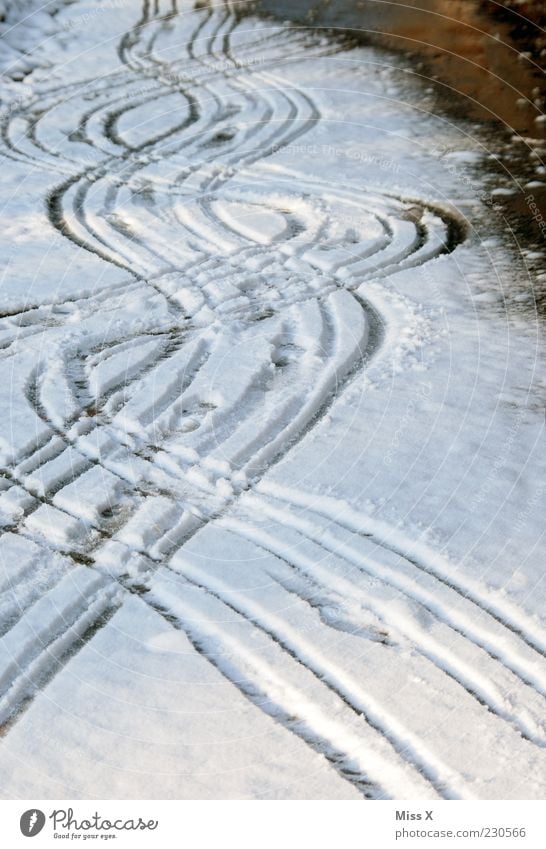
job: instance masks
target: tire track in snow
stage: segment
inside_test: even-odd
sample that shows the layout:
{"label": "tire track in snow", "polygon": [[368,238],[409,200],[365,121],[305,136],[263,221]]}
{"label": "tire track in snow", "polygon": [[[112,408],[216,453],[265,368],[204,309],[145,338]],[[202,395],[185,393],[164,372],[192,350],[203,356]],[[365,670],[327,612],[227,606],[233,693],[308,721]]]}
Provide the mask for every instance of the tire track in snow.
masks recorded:
{"label": "tire track in snow", "polygon": [[[102,100],[79,116],[73,140],[93,146],[102,159],[75,174],[71,173],[78,160],[47,148],[38,134],[48,112],[27,123],[27,140],[37,153],[33,161],[69,171],[70,175],[46,200],[52,225],[75,245],[130,273],[129,287],[142,283],[166,300],[171,321],[173,345],[167,356],[153,359],[142,375],[127,378],[120,372],[120,382],[104,393],[91,418],[96,431],[109,426],[126,403],[116,390],[120,383],[133,399],[132,388],[176,355],[194,329],[170,284],[169,276],[178,273],[195,283],[208,309],[217,315],[229,305],[252,327],[254,310],[265,312],[265,327],[271,327],[277,312],[299,309],[299,323],[312,321],[312,303],[318,304],[326,334],[323,359],[326,376],[275,422],[276,434],[259,426],[251,441],[235,418],[220,442],[204,420],[196,428],[201,451],[197,463],[157,454],[146,465],[156,486],[164,488],[180,514],[186,505],[174,482],[179,476],[199,505],[193,524],[182,539],[152,524],[147,544],[123,542],[123,530],[139,512],[132,509],[115,529],[90,523],[99,536],[86,553],[93,558],[96,546],[109,541],[144,558],[145,568],[137,581],[118,580],[131,591],[145,592],[157,567],[198,528],[224,514],[248,483],[218,499],[213,489],[223,473],[204,468],[200,461],[214,448],[221,453],[231,440],[235,458],[228,475],[243,462],[257,478],[279,461],[322,418],[347,383],[358,375],[380,342],[381,318],[361,297],[347,293],[369,277],[452,250],[460,239],[431,239],[422,220],[431,207],[405,198],[328,191],[365,211],[382,229],[375,244],[334,243],[329,258],[317,255],[333,221],[327,215],[315,231],[309,223],[320,207],[324,184],[308,185],[312,212],[296,228],[296,245],[284,254],[282,235],[262,246],[228,225],[213,204],[239,202],[254,191],[244,172],[265,157],[296,141],[320,122],[320,111],[306,92],[287,86],[261,62],[260,71],[238,66],[232,41],[239,19],[229,11],[205,10],[190,39],[186,64],[161,62],[153,54],[163,19],[154,19],[152,5],[145,1],[140,21],[120,42],[120,56],[125,66],[110,87],[85,83],[56,90],[50,112],[63,101],[64,91],[77,100],[85,93]],[[244,646],[236,641],[231,647],[255,669],[245,685],[235,672],[219,666],[255,703],[272,698],[272,712],[313,747],[324,748],[338,771],[368,795],[378,792],[363,763],[351,775],[350,754],[354,742],[339,725],[332,736],[326,716],[319,716],[311,703],[305,707],[305,726],[291,718],[292,706],[300,697],[296,689],[287,700],[283,677],[268,671],[265,692],[259,658],[246,655]],[[396,727],[396,721],[384,723],[366,693],[337,678],[333,669],[281,623],[262,620],[260,626],[280,649],[306,668],[348,708],[388,741],[382,755],[397,764],[407,753],[407,729]],[[135,147],[125,143],[118,124],[130,111],[155,101],[159,94],[132,94],[125,108],[119,106],[117,89],[125,90],[131,73],[184,96],[190,105],[187,120]],[[130,221],[116,210],[124,211],[124,193],[155,161],[170,162],[177,171],[172,187],[153,179],[146,214],[157,230],[142,217]],[[420,770],[441,795],[452,797],[466,791],[447,767],[414,740],[408,768]],[[61,427],[51,419],[36,381],[26,397],[34,410],[66,447],[82,452],[77,415]],[[373,329],[373,344],[357,344],[353,352],[342,348],[348,329],[339,318],[343,297]],[[174,225],[192,246],[187,261],[169,253],[160,231]],[[224,281],[233,290],[228,296],[215,292],[215,252],[224,246],[233,268]],[[74,393],[87,415],[91,395],[86,380],[87,361],[97,352],[92,348],[78,353],[80,390]],[[247,261],[263,263],[250,273],[263,281],[263,290],[253,297],[238,289],[240,271]],[[277,267],[281,301],[268,316],[262,297],[274,263]],[[138,490],[130,476],[124,477],[119,463],[83,454],[93,464]],[[169,410],[161,406],[146,424],[148,444],[132,446],[140,459],[150,446],[157,419]],[[190,640],[217,665],[210,648],[211,635],[189,630]],[[80,478],[75,474],[37,502],[62,511],[53,497]],[[227,137],[205,157],[199,145],[211,131]],[[299,336],[280,324],[286,337],[276,357],[281,363]],[[258,410],[251,383],[242,397],[246,415]],[[219,111],[227,98],[243,100],[234,114]],[[12,152],[28,158],[28,149],[14,150],[7,123],[2,137]],[[270,67],[282,60],[267,34]],[[228,135],[237,118],[247,127],[242,137]],[[13,686],[30,698],[24,672]],[[313,385],[312,376],[302,368],[298,378],[302,385]],[[173,402],[175,407],[199,374],[201,368]],[[20,118],[37,107],[33,102],[16,113]],[[297,221],[298,215],[289,205],[284,219]],[[21,702],[19,696],[9,701],[12,716]],[[447,231],[454,226],[446,212],[441,213]],[[267,192],[260,203],[266,211],[271,202]],[[179,202],[189,204],[187,215],[181,215]],[[324,55],[324,51],[308,48],[308,55]],[[41,668],[46,657],[29,662]],[[183,168],[176,160],[182,155],[188,158]],[[237,193],[228,187],[240,181]],[[205,479],[195,480],[196,469]],[[157,206],[165,198],[171,205]],[[219,58],[226,67],[218,71]],[[318,279],[318,291],[310,287]]]}
{"label": "tire track in snow", "polygon": [[0,640],[0,652],[3,662],[0,677],[0,733],[4,733],[16,717],[20,718],[22,711],[30,704],[35,693],[44,687],[90,639],[97,629],[104,627],[121,603],[122,592],[117,584],[107,583],[81,566],[79,571],[70,572],[29,608],[25,615]]}
{"label": "tire track in snow", "polygon": [[[282,618],[245,594],[233,590],[227,583],[184,560],[183,556],[177,558],[175,572],[182,575],[185,581],[209,594],[264,633],[295,661],[313,674],[319,682],[334,693],[355,714],[370,728],[379,733],[393,749],[397,763],[401,758],[425,777],[431,788],[443,798],[464,798],[468,792],[463,778],[452,771],[431,752],[406,728],[367,692],[364,686],[338,667],[299,630]],[[245,535],[240,526],[230,525],[229,520],[224,520],[225,526],[233,532]],[[374,779],[380,787],[383,782],[382,774],[385,764]],[[400,787],[386,788],[395,797],[400,791]],[[349,760],[351,750],[347,749],[343,756]],[[189,630],[198,630],[199,625],[193,624]],[[152,599],[156,598],[153,586],[150,594]]]}
{"label": "tire track in snow", "polygon": [[[356,709],[347,699],[337,681],[319,678],[312,662],[308,665],[292,648],[284,630],[284,635],[251,617],[244,616],[245,620],[256,625],[271,638],[273,649],[287,654],[308,673],[312,673],[320,687],[333,693],[339,702],[329,703],[329,713],[320,706],[320,700],[310,701],[308,687],[295,686],[261,653],[252,652],[247,643],[227,634],[225,629],[217,626],[188,601],[154,587],[143,599],[172,624],[184,631],[195,648],[254,703],[315,749],[324,754],[341,777],[353,784],[368,798],[389,798],[389,794],[400,797],[408,793],[408,780],[412,781],[412,790],[420,792],[428,799],[436,795],[446,798],[458,798],[454,790],[446,785],[444,775],[440,780],[436,773],[409,777],[416,764],[401,764],[399,755],[406,752],[410,744],[404,739],[397,748],[396,735],[385,736],[383,727],[376,726],[373,716],[367,715],[361,706]],[[359,721],[356,728],[335,718],[346,706]],[[205,590],[208,596],[219,600],[222,606],[240,614],[237,605],[229,604],[223,596],[214,592],[207,586]],[[188,583],[198,590],[200,583],[189,579]],[[378,727],[382,733],[376,736]],[[357,754],[364,748],[363,755]]]}
{"label": "tire track in snow", "polygon": [[317,514],[353,533],[357,533],[374,541],[378,545],[391,551],[417,568],[431,575],[440,583],[480,609],[542,657],[546,657],[546,645],[540,628],[534,629],[527,616],[523,617],[520,610],[508,600],[498,596],[487,598],[481,594],[479,584],[468,577],[460,575],[456,576],[448,560],[425,543],[408,538],[400,529],[391,527],[380,520],[365,516],[352,508],[346,503],[327,496],[314,497],[294,489],[263,481],[259,486],[259,492],[285,503]]}
{"label": "tire track in snow", "polygon": [[[499,674],[494,668],[484,671],[480,658],[459,656],[464,644],[458,645],[450,634],[433,635],[419,623],[418,618],[407,611],[403,613],[390,601],[375,600],[368,590],[359,588],[358,581],[329,574],[327,569],[317,565],[314,558],[279,541],[279,536],[262,530],[246,522],[225,517],[221,522],[225,527],[238,533],[271,554],[281,559],[306,577],[310,577],[325,588],[352,599],[371,611],[383,621],[390,632],[403,634],[421,655],[454,681],[491,713],[514,727],[523,738],[541,747],[546,747],[546,731],[543,720],[543,700],[535,690],[526,691],[527,686],[533,687],[536,677],[534,669],[531,683],[516,673],[505,657],[484,649],[491,660],[498,661],[519,680]],[[296,529],[312,540],[323,554],[335,554],[337,559],[343,559],[387,587],[393,587],[463,638],[468,638],[468,630],[457,626],[457,617],[448,615],[444,618],[438,611],[441,606],[430,594],[397,575],[382,562],[362,555],[339,540],[333,542],[321,528],[309,529],[309,522],[299,522],[261,503],[255,506],[262,514],[279,523],[279,527]],[[511,694],[510,702],[503,698],[503,690]],[[511,703],[518,696],[517,708]],[[473,645],[483,648],[478,642],[472,641]]]}
{"label": "tire track in snow", "polygon": [[317,566],[317,559],[301,553],[296,554],[279,540],[279,536],[259,530],[247,522],[231,519],[222,519],[222,526],[248,541],[268,555],[272,555],[300,576],[312,580],[315,586],[357,603],[364,609],[370,611],[382,622],[390,635],[403,635],[422,656],[459,685],[472,697],[492,714],[516,728],[522,738],[542,747],[545,746],[541,705],[535,698],[534,715],[528,710],[524,695],[521,702],[526,706],[516,712],[504,705],[500,693],[488,679],[477,676],[468,661],[462,661],[441,643],[426,635],[422,628],[411,626],[392,617],[396,611],[390,612],[391,604],[373,601],[368,592],[360,590],[356,581],[330,575],[324,568]]}

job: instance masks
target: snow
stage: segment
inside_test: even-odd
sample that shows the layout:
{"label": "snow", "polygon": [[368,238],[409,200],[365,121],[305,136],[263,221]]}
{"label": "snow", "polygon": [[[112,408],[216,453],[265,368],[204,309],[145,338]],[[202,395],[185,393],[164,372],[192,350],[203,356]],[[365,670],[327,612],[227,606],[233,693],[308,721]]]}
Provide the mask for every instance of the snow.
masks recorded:
{"label": "snow", "polygon": [[[237,17],[218,2],[197,10],[189,2],[149,4],[110,2],[3,3],[0,56],[3,71],[1,248],[5,262],[0,284],[1,423],[0,428],[0,789],[5,798],[543,798],[546,791],[546,591],[543,580],[543,344],[533,287],[496,211],[485,206],[480,164],[490,153],[477,131],[422,111],[422,84],[397,70],[397,57],[368,48],[353,49],[268,21]],[[494,195],[509,196],[514,187],[500,184]]]}

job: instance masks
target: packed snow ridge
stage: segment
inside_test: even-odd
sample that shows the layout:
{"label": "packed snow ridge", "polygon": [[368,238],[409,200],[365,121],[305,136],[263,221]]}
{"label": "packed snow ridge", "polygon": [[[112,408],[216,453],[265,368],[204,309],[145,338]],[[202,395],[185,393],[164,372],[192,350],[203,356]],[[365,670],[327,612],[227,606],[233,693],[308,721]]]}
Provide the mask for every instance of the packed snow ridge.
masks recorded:
{"label": "packed snow ridge", "polygon": [[514,286],[520,269],[493,220],[487,241],[480,240],[479,160],[488,153],[469,131],[429,112],[426,92],[389,55],[317,37],[304,29],[239,15],[236,3],[99,0],[43,3],[3,3],[0,55],[3,72],[0,152],[3,158],[2,223],[0,489],[0,779],[4,798],[542,798],[546,790],[546,639],[541,558],[540,410],[536,376],[542,355],[537,322]]}

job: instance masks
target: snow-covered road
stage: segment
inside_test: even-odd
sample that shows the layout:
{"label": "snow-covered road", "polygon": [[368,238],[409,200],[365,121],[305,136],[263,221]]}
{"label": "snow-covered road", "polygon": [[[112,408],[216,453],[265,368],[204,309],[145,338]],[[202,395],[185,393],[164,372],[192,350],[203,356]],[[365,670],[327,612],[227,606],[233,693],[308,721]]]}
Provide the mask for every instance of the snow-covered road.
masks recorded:
{"label": "snow-covered road", "polygon": [[436,117],[426,89],[386,54],[314,36],[305,30],[240,15],[230,2],[91,0],[51,3],[44,12],[31,0],[9,9],[0,44],[3,67],[0,334],[3,379],[0,388],[0,555],[0,787],[4,798],[543,798],[546,791],[546,650],[543,521],[544,502],[541,385],[543,345],[529,287],[496,219],[485,219],[479,163],[488,155],[477,129]]}

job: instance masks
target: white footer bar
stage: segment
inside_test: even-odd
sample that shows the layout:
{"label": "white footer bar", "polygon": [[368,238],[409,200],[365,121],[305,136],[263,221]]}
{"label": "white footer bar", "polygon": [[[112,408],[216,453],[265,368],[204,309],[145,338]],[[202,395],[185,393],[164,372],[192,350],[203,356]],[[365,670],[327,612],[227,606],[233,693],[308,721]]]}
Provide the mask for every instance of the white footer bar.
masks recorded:
{"label": "white footer bar", "polygon": [[421,802],[417,803],[392,802],[176,801],[50,801],[31,800],[27,801],[0,801],[1,844],[6,847],[43,847],[72,845],[130,847],[146,847],[206,849],[218,847],[222,849],[336,849],[390,849],[408,847],[467,849],[474,847],[514,849],[544,849],[546,845],[546,802],[510,801]]}

